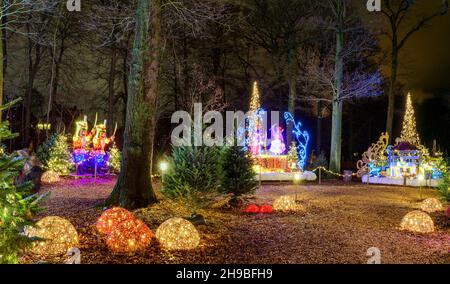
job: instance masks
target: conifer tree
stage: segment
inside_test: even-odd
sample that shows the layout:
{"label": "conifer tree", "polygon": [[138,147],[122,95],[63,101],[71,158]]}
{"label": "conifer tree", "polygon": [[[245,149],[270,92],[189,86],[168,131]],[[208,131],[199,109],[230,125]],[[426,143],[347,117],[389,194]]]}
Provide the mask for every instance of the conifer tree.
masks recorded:
{"label": "conifer tree", "polygon": [[[17,180],[20,172],[23,168],[26,161],[24,158],[14,154],[9,155],[2,151],[0,154],[0,264],[15,264],[19,262],[19,258],[22,251],[33,241],[24,234],[26,227],[32,225],[31,217],[37,209],[37,204],[40,199],[37,195],[26,196],[30,194],[32,184],[29,182],[18,185]],[[18,136],[10,132],[8,121],[2,121],[0,124],[0,140],[4,141]],[[11,106],[15,101],[7,105],[0,107],[0,112],[4,109]]]}
{"label": "conifer tree", "polygon": [[231,146],[224,149],[222,160],[222,169],[223,173],[222,190],[225,193],[232,193],[236,197],[245,194],[253,193],[257,186],[256,175],[255,171],[253,169],[253,164],[249,155],[242,146]]}

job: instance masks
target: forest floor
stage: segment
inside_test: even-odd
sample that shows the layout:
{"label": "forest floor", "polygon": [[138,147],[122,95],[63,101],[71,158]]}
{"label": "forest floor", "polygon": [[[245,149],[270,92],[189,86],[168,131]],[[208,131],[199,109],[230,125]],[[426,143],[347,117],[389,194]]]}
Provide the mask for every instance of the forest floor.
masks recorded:
{"label": "forest floor", "polygon": [[[169,252],[161,249],[155,239],[145,251],[130,255],[122,255],[109,252],[102,237],[96,232],[95,223],[102,211],[101,204],[111,191],[115,182],[114,178],[91,180],[65,180],[58,184],[41,188],[42,192],[51,191],[50,197],[42,204],[45,210],[37,217],[50,216],[61,216],[71,221],[79,233],[81,256],[81,263],[236,263],[240,264],[247,263],[352,263],[361,264],[367,262],[366,252],[371,247],[378,247],[381,252],[381,263],[450,263],[450,227],[444,225],[444,214],[440,212],[430,214],[435,223],[436,232],[424,235],[415,234],[399,230],[400,221],[405,214],[416,209],[420,198],[419,189],[403,187],[365,185],[356,182],[348,184],[337,181],[326,181],[320,185],[313,183],[301,185],[266,184],[259,188],[250,202],[258,204],[272,204],[274,199],[283,195],[296,195],[297,199],[302,205],[303,210],[291,213],[279,213],[250,215],[236,209],[209,209],[198,212],[205,217],[207,224],[196,226],[201,235],[201,242],[197,249],[190,251]],[[135,211],[135,215],[146,223],[154,233],[163,221],[173,217],[186,217],[190,215],[187,209],[173,202],[160,198],[160,202],[148,208]],[[422,197],[437,197],[436,190],[425,189]],[[39,260],[29,256],[24,258],[24,262],[33,263]],[[61,262],[61,258],[46,261],[53,262]]]}

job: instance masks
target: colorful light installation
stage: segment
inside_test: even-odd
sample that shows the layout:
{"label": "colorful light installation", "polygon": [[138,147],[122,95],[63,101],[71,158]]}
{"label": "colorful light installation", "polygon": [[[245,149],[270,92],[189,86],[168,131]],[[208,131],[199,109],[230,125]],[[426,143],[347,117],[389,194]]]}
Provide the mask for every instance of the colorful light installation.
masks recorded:
{"label": "colorful light installation", "polygon": [[286,124],[291,123],[293,124],[293,133],[295,137],[297,142],[298,156],[298,163],[299,169],[304,170],[306,164],[307,158],[307,149],[310,137],[308,132],[306,130],[302,130],[302,124],[299,120],[299,122],[295,122],[295,120],[292,114],[288,112],[284,112],[284,119],[285,117]]}
{"label": "colorful light installation", "polygon": [[[108,171],[109,154],[107,149],[114,140],[115,130],[113,135],[108,138],[106,134],[106,120],[102,124],[97,124],[97,116],[94,126],[89,133],[88,128],[87,117],[85,115],[84,120],[76,122],[76,130],[73,139],[73,159],[77,167],[77,173],[81,174],[88,173],[104,173]],[[116,128],[117,130],[117,123]]]}
{"label": "colorful light installation", "polygon": [[269,152],[276,155],[280,155],[284,153],[286,151],[286,147],[284,143],[283,133],[283,129],[279,126],[277,125],[273,125],[271,129],[271,146],[270,144]]}

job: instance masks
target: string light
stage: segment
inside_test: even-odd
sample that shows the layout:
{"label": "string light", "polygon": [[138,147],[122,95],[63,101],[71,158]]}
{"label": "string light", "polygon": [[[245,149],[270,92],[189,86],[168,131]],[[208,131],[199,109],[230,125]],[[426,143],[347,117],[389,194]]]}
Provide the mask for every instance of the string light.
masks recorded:
{"label": "string light", "polygon": [[273,205],[273,209],[276,211],[296,211],[300,209],[300,206],[296,204],[295,196],[290,195],[287,195],[279,197],[274,201]]}
{"label": "string light", "polygon": [[428,214],[418,210],[411,212],[404,216],[404,217],[401,222],[400,226],[401,230],[405,230],[418,233],[430,233],[434,231],[434,225],[433,221],[429,215]]}
{"label": "string light", "polygon": [[260,94],[258,84],[256,80],[253,84],[252,92],[251,97],[249,109],[250,112],[255,112],[259,109],[261,108],[260,99]]}
{"label": "string light", "polygon": [[60,177],[59,177],[58,173],[55,172],[51,170],[47,170],[49,171],[44,172],[41,178],[41,182],[45,184],[52,184],[56,183],[60,181]]}
{"label": "string light", "polygon": [[57,256],[65,254],[69,248],[76,247],[78,244],[78,235],[76,230],[72,224],[66,219],[56,216],[50,216],[44,218],[37,222],[35,227],[30,227],[26,229],[26,234],[30,237],[38,238],[43,240],[34,242],[31,248],[31,252],[38,255],[49,256]]}
{"label": "string light", "polygon": [[119,253],[132,253],[137,251],[141,251],[145,249],[149,246],[152,239],[154,235],[147,225],[140,220],[136,219],[128,219],[116,225],[113,229],[108,235],[106,241],[107,246],[112,252]]}
{"label": "string light", "polygon": [[440,201],[435,198],[427,198],[429,199],[425,199],[420,205],[420,209],[428,213],[431,213],[444,210],[443,209],[443,207]]}
{"label": "string light", "polygon": [[109,209],[102,213],[102,214],[96,223],[96,227],[99,232],[103,234],[107,234],[111,233],[114,228],[119,224],[122,222],[126,221],[133,220],[135,219],[134,215],[129,211],[123,208],[118,207],[114,207],[114,208]]}
{"label": "string light", "polygon": [[156,237],[159,241],[162,247],[169,250],[187,250],[196,248],[198,246],[200,239],[199,233],[192,223],[184,219],[180,218],[171,218],[160,225],[156,232]]}
{"label": "string light", "polygon": [[411,97],[410,93],[408,93],[407,98],[405,116],[404,114],[403,126],[402,128],[400,140],[404,142],[408,142],[412,144],[412,145],[419,146],[420,144],[420,139],[418,134],[417,131],[415,115],[413,106],[412,105]]}

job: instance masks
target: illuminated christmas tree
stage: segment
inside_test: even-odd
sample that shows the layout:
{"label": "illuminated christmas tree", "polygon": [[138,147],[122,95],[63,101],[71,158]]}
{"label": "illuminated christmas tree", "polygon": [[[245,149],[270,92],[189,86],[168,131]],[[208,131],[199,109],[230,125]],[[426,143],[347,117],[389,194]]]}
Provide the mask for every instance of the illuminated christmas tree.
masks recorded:
{"label": "illuminated christmas tree", "polygon": [[299,160],[297,146],[295,142],[293,141],[292,141],[287,154],[287,158],[289,165],[290,168],[293,169],[297,169],[298,162]]}
{"label": "illuminated christmas tree", "polygon": [[54,141],[48,152],[48,157],[47,167],[48,169],[57,173],[61,175],[65,175],[70,173],[73,169],[73,162],[71,153],[69,151],[69,147],[66,135],[62,134],[56,134],[56,137],[54,137]]}
{"label": "illuminated christmas tree", "polygon": [[413,105],[412,107],[411,95],[408,93],[406,105],[406,110],[403,122],[403,125],[400,140],[403,142],[408,142],[413,145],[418,146],[420,146],[420,139],[418,134],[417,131],[415,115]]}
{"label": "illuminated christmas tree", "polygon": [[113,172],[120,172],[121,156],[121,152],[118,148],[115,143],[114,143],[110,150],[109,162],[108,160],[108,162],[110,167]]}
{"label": "illuminated christmas tree", "polygon": [[253,85],[252,93],[250,101],[248,119],[248,130],[247,128],[248,135],[247,139],[247,144],[251,153],[256,156],[260,154],[263,146],[264,134],[262,130],[263,124],[263,120],[262,116],[263,112],[261,109],[260,96],[258,85],[259,84],[255,81]]}
{"label": "illuminated christmas tree", "polygon": [[253,84],[252,94],[251,97],[249,109],[250,112],[256,112],[260,107],[261,109],[260,96],[258,84],[256,81]]}

